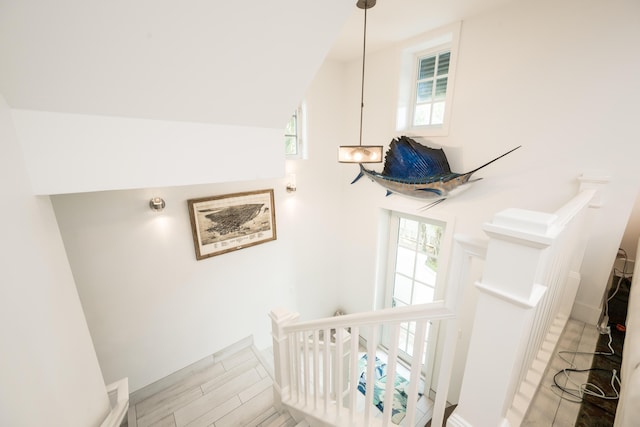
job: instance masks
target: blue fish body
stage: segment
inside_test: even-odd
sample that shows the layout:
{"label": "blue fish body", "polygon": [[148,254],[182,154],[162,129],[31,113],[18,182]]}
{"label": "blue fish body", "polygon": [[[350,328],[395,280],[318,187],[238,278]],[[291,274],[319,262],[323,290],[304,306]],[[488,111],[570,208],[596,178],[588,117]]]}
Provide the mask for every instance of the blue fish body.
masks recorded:
{"label": "blue fish body", "polygon": [[422,200],[442,200],[457,194],[467,188],[470,183],[480,179],[470,180],[473,173],[516,150],[519,146],[473,170],[465,173],[455,173],[451,171],[445,154],[442,149],[435,149],[422,145],[410,138],[404,136],[392,141],[386,154],[383,172],[377,172],[366,168],[360,163],[360,173],[352,182],[352,184],[358,181],[361,177],[366,176],[386,189],[388,195],[395,193]]}

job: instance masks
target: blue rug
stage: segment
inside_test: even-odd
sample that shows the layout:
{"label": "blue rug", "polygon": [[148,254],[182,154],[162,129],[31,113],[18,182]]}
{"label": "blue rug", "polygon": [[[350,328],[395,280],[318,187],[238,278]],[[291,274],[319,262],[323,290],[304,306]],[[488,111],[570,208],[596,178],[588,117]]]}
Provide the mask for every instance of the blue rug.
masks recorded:
{"label": "blue rug", "polygon": [[[394,424],[399,424],[406,415],[406,410],[408,395],[409,382],[403,377],[396,372],[395,377],[391,419]],[[387,379],[387,365],[381,361],[377,356],[375,359],[374,382],[373,403],[380,411],[384,411],[384,403],[383,401]],[[363,395],[366,394],[366,384],[367,354],[365,354],[360,358],[359,365],[359,372],[361,372],[358,385],[358,389]],[[422,397],[422,393],[418,393],[418,399]]]}

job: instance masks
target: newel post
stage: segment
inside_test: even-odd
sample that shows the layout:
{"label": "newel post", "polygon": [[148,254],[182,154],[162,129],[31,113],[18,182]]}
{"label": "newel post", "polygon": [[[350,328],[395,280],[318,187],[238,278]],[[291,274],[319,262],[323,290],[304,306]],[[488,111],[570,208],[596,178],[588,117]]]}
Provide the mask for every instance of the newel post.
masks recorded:
{"label": "newel post", "polygon": [[272,321],[272,334],[274,362],[274,405],[276,409],[281,410],[283,396],[289,397],[291,391],[290,382],[289,365],[290,367],[288,344],[288,336],[284,331],[285,326],[296,322],[299,318],[299,314],[290,312],[283,308],[278,308],[270,311],[270,317]]}
{"label": "newel post", "polygon": [[516,209],[507,209],[497,214],[491,223],[484,224],[484,230],[490,236],[482,280],[476,283],[479,293],[458,407],[447,421],[447,427],[505,427],[510,425],[506,416],[515,392],[515,381],[520,370],[535,308],[547,289],[541,282],[549,246],[557,232],[554,227],[555,215]]}

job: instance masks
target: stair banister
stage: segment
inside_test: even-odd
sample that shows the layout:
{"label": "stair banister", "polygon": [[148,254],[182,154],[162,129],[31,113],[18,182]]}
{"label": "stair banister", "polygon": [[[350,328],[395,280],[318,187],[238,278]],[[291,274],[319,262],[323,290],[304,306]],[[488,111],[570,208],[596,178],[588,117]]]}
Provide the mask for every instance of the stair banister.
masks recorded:
{"label": "stair banister", "polygon": [[[371,312],[350,314],[318,320],[298,321],[298,315],[282,309],[273,310],[270,315],[273,323],[274,373],[274,400],[279,410],[284,406],[290,410],[297,411],[317,421],[315,425],[358,426],[391,426],[391,411],[384,411],[379,419],[374,414],[373,395],[375,363],[367,363],[366,375],[367,381],[363,412],[359,412],[356,401],[358,381],[359,339],[362,328],[367,328],[369,333],[366,340],[368,360],[375,360],[379,337],[379,327],[387,324],[391,333],[397,339],[401,322],[416,322],[417,341],[414,354],[418,360],[410,367],[406,420],[403,425],[417,421],[415,417],[422,366],[422,345],[417,343],[424,341],[427,321],[452,320],[456,312],[439,300],[428,304],[390,308]],[[387,376],[392,379],[398,362],[396,356],[397,348],[389,348],[387,365]],[[389,381],[384,391],[386,402],[392,401],[393,381]],[[446,395],[436,395],[436,401],[441,400],[443,408]]]}
{"label": "stair banister", "polygon": [[[503,427],[520,425],[530,402],[518,408],[513,397],[524,388],[528,391],[538,388],[540,375],[530,375],[530,362],[542,352],[543,338],[550,334],[551,327],[560,318],[561,330],[564,326],[562,308],[572,304],[577,286],[576,279],[586,244],[584,234],[589,220],[588,208],[599,206],[599,187],[607,181],[583,179],[580,193],[553,214],[516,209],[507,209],[495,215],[493,220],[483,227],[490,239],[482,279],[475,284],[479,291],[472,333],[458,406],[446,423],[448,427],[479,427],[490,426]],[[534,382],[525,384],[523,377]]]}

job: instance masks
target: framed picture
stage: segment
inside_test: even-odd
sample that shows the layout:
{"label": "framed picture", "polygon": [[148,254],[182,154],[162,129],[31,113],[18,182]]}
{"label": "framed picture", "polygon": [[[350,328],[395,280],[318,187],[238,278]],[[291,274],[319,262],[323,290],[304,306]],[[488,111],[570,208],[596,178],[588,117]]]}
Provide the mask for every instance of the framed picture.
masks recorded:
{"label": "framed picture", "polygon": [[208,197],[188,200],[188,205],[196,256],[198,260],[218,255],[277,239],[276,230],[274,196],[273,189],[262,190]]}

